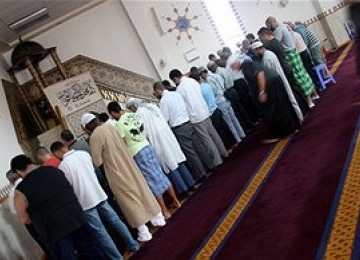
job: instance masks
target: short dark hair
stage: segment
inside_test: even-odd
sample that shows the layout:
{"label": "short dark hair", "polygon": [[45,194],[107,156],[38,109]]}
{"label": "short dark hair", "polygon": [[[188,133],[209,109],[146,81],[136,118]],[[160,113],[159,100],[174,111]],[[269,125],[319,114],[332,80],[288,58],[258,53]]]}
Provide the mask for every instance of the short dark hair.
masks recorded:
{"label": "short dark hair", "polygon": [[212,54],[209,54],[208,57],[209,60],[216,59],[217,58],[216,55]]}
{"label": "short dark hair", "polygon": [[269,28],[265,27],[261,27],[263,28],[260,28],[257,34],[260,35],[268,35],[272,34],[272,32]]}
{"label": "short dark hair", "polygon": [[255,38],[254,34],[250,33],[249,32],[246,36],[247,39],[250,40],[255,40]]}
{"label": "short dark hair", "polygon": [[165,86],[164,86],[163,82],[155,82],[153,85],[153,89],[154,91],[161,90],[161,91],[165,90]]}
{"label": "short dark hair", "polygon": [[66,147],[62,142],[56,141],[57,142],[53,142],[50,147],[51,152],[53,153],[62,149]]}
{"label": "short dark hair", "polygon": [[39,146],[36,150],[36,154],[39,155],[43,155],[48,154],[50,153],[48,149],[47,148],[43,146]]}
{"label": "short dark hair", "polygon": [[165,87],[171,87],[171,83],[167,80],[163,80],[162,83]]}
{"label": "short dark hair", "polygon": [[66,129],[67,130],[63,130],[60,135],[61,139],[67,142],[71,142],[71,141],[75,140],[75,136],[73,134],[70,130]]}
{"label": "short dark hair", "polygon": [[110,118],[108,114],[104,112],[105,113],[101,113],[98,115],[98,119],[102,122],[105,123]]}
{"label": "short dark hair", "polygon": [[109,113],[114,112],[120,113],[118,112],[122,111],[121,107],[119,103],[115,101],[111,102],[110,102],[107,107]]}
{"label": "short dark hair", "polygon": [[184,75],[180,72],[181,71],[177,69],[173,69],[171,72],[170,70],[169,77],[172,81],[173,80],[176,78],[180,78]]}
{"label": "short dark hair", "polygon": [[13,158],[10,163],[11,171],[15,172],[19,170],[25,170],[29,165],[33,164],[33,161],[27,156],[23,154],[22,154]]}

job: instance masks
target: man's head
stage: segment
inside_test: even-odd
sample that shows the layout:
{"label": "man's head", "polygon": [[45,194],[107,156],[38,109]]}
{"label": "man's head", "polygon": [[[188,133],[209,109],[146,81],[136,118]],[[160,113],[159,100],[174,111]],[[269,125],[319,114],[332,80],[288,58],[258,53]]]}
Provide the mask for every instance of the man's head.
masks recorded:
{"label": "man's head", "polygon": [[165,87],[162,82],[157,82],[153,84],[153,94],[156,98],[161,99],[162,95],[165,90]]}
{"label": "man's head", "polygon": [[217,66],[216,62],[212,61],[207,64],[207,69],[213,73],[215,73],[218,68],[218,64]]}
{"label": "man's head", "polygon": [[99,121],[103,123],[107,122],[109,119],[110,118],[108,114],[104,112],[102,114],[101,112],[98,116]]}
{"label": "man's head", "polygon": [[295,30],[296,27],[295,24],[289,21],[285,23],[293,30]]}
{"label": "man's head", "polygon": [[199,69],[197,67],[193,67],[190,69],[189,78],[191,78],[199,82],[201,81]]}
{"label": "man's head", "polygon": [[128,99],[128,100],[126,104],[126,108],[132,112],[134,112],[135,113],[142,102],[142,100],[137,98],[132,98]]}
{"label": "man's head", "polygon": [[95,128],[101,124],[97,117],[94,114],[90,113],[86,113],[82,115],[80,122],[83,129],[87,131],[87,132],[91,134],[95,129]]}
{"label": "man's head", "polygon": [[212,54],[209,54],[208,59],[211,61],[216,61],[217,59],[216,55]]}
{"label": "man's head", "polygon": [[271,16],[267,18],[265,22],[266,25],[269,29],[274,30],[275,30],[278,25],[276,18],[272,16]]}
{"label": "man's head", "polygon": [[201,79],[205,80],[207,78],[208,74],[208,70],[204,67],[201,67],[197,70],[199,70],[199,75]]}
{"label": "man's head", "polygon": [[256,39],[254,35],[255,34],[249,33],[246,35],[246,40],[247,38],[250,42],[251,43],[255,42]]}
{"label": "man's head", "polygon": [[11,170],[10,170],[6,172],[6,177],[9,181],[11,184],[15,184],[15,183],[20,177],[17,173]]}
{"label": "man's head", "polygon": [[50,147],[51,152],[55,155],[54,156],[58,158],[59,159],[63,159],[64,156],[69,150],[67,146],[61,142],[56,141],[58,142],[53,142],[51,146]]}
{"label": "man's head", "polygon": [[23,178],[24,177],[29,173],[29,169],[31,165],[35,165],[34,164],[31,159],[27,156],[23,154],[22,154],[13,158],[10,163],[11,171],[15,173],[16,173]]}
{"label": "man's head", "polygon": [[173,69],[169,74],[169,78],[173,81],[176,86],[178,86],[180,83],[180,81],[183,76],[184,75],[180,72],[181,71],[177,69]]}
{"label": "man's head", "polygon": [[263,56],[266,49],[264,47],[262,43],[258,41],[258,42],[253,43],[252,45],[252,49],[256,56],[261,57]]}
{"label": "man's head", "polygon": [[76,140],[74,135],[73,134],[70,130],[66,129],[61,132],[60,136],[63,142],[68,146],[70,145]]}
{"label": "man's head", "polygon": [[274,38],[272,31],[268,28],[267,27],[263,27],[258,31],[258,35],[261,42],[264,43],[268,42]]}
{"label": "man's head", "polygon": [[112,102],[110,102],[107,107],[109,113],[115,120],[119,120],[122,114],[122,112],[123,112],[121,107],[119,103],[114,101]]}
{"label": "man's head", "polygon": [[251,43],[248,39],[244,39],[242,42],[242,46],[243,50],[248,51],[251,47]]}
{"label": "man's head", "polygon": [[162,83],[166,90],[173,90],[174,88],[168,80],[163,80]]}
{"label": "man's head", "polygon": [[43,163],[45,162],[52,157],[52,156],[48,150],[48,149],[42,146],[41,146],[36,149],[36,153],[37,159]]}

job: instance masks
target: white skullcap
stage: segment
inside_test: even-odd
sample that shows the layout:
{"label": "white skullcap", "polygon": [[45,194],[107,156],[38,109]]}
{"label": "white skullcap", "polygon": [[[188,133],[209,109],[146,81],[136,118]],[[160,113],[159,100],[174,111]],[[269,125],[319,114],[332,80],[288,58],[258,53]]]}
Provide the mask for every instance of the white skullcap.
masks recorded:
{"label": "white skullcap", "polygon": [[251,47],[253,50],[263,47],[263,43],[259,41],[254,42],[251,46]]}
{"label": "white skullcap", "polygon": [[88,113],[86,113],[82,115],[80,122],[81,122],[81,126],[84,128],[85,128],[87,124],[88,124],[95,119],[96,119],[96,116],[94,114]]}

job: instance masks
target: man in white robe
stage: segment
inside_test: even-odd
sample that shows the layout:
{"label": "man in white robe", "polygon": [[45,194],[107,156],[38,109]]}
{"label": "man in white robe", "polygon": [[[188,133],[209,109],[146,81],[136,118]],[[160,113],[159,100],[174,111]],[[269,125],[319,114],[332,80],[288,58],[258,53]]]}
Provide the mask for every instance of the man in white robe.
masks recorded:
{"label": "man in white robe", "polygon": [[272,52],[268,50],[266,50],[262,43],[258,41],[252,44],[252,48],[257,56],[261,58],[261,61],[264,66],[273,70],[277,72],[281,78],[283,82],[290,101],[294,109],[299,120],[302,122],[304,118],[303,114],[297,101],[292,90],[287,78],[286,77],[281,65],[276,55]]}

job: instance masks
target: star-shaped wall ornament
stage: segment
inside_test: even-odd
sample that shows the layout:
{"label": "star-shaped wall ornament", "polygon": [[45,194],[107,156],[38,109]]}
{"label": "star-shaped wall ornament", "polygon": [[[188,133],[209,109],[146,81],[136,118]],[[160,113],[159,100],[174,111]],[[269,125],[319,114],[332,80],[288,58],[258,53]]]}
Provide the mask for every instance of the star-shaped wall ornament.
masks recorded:
{"label": "star-shaped wall ornament", "polygon": [[195,31],[201,31],[201,30],[198,26],[194,25],[193,24],[194,21],[198,19],[201,15],[194,15],[190,18],[189,11],[190,4],[188,4],[186,8],[184,10],[183,14],[179,14],[179,9],[172,5],[173,7],[173,12],[174,12],[176,16],[175,18],[162,16],[162,18],[166,20],[168,22],[173,24],[173,27],[169,28],[166,32],[167,33],[177,32],[176,38],[177,40],[177,45],[182,38],[182,34],[185,34],[190,41],[193,42],[193,37],[191,33],[191,28]]}

